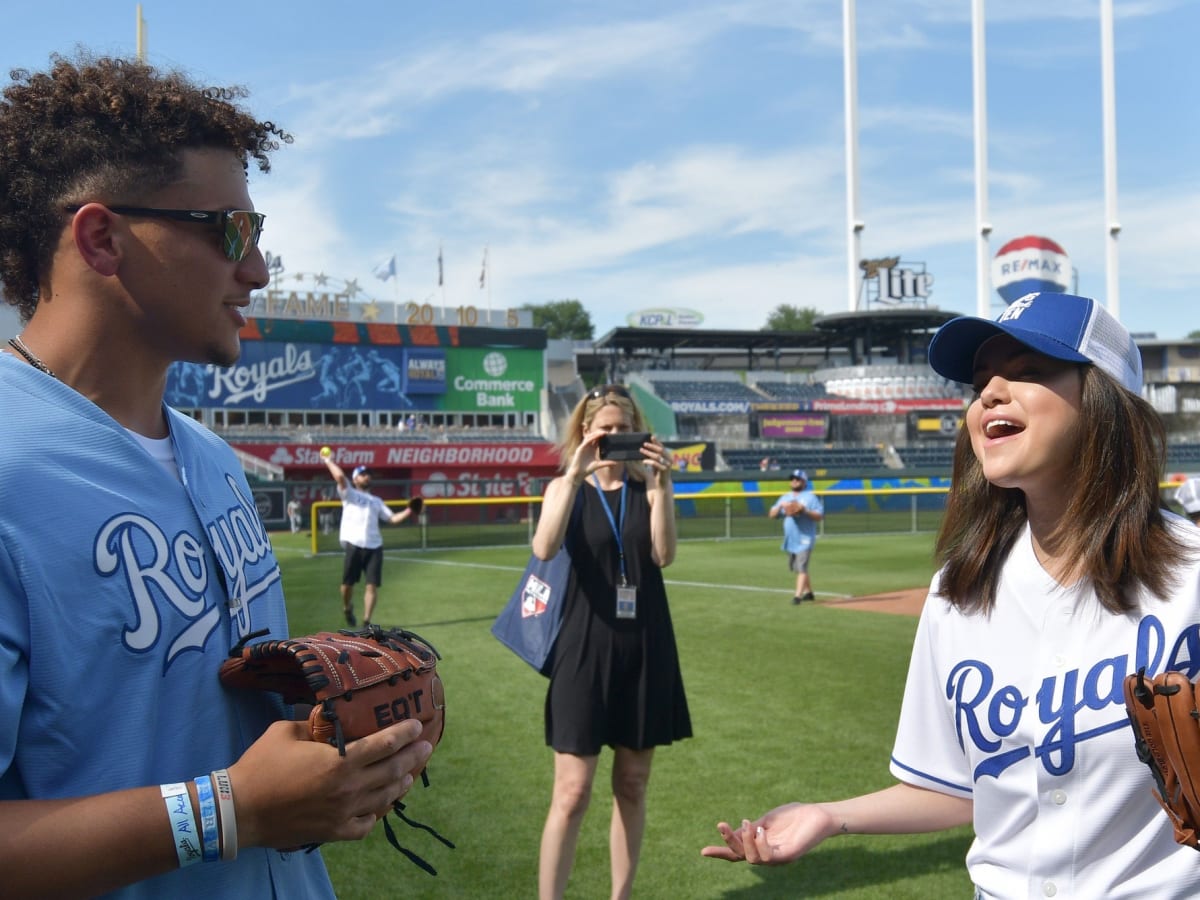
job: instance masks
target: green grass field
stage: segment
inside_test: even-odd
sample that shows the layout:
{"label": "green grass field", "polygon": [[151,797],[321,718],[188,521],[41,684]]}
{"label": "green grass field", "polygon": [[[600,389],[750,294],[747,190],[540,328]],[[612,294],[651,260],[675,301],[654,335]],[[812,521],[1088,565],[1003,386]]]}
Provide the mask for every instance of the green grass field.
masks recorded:
{"label": "green grass field", "polygon": [[[775,536],[753,540],[684,542],[666,576],[695,737],[657,751],[651,782],[647,830],[634,895],[645,898],[860,898],[937,900],[971,895],[963,859],[971,837],[969,829],[924,836],[849,836],[831,840],[795,865],[767,869],[703,859],[699,849],[717,838],[715,822],[755,816],[784,801],[829,799],[874,790],[893,783],[887,767],[916,619],[817,604],[791,605],[793,580]],[[398,838],[440,870],[436,879],[418,870],[387,844],[380,826],[362,843],[328,845],[322,849],[341,900],[370,900],[410,894],[424,898],[535,898],[538,843],[551,788],[552,752],[544,745],[542,707],[547,683],[490,636],[489,627],[514,586],[529,551],[511,547],[389,554],[376,622],[405,625],[430,640],[441,652],[448,713],[445,737],[430,763],[431,788],[415,787],[407,799],[411,816],[432,825],[458,845],[450,851],[422,832],[399,826]],[[921,586],[932,575],[932,534],[829,535],[818,544],[811,571],[819,600]],[[282,565],[293,633],[340,627],[340,555],[311,556],[304,535],[279,534],[272,537]],[[609,896],[608,831],[611,802],[606,787],[611,755],[605,753],[567,896],[581,900]]]}

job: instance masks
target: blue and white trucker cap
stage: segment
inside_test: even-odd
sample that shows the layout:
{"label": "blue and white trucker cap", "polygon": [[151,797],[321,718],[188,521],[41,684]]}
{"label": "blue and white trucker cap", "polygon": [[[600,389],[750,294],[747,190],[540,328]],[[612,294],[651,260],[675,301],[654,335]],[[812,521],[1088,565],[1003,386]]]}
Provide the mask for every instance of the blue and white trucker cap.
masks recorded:
{"label": "blue and white trucker cap", "polygon": [[975,355],[985,341],[999,334],[1005,334],[1036,351],[1052,358],[1079,363],[1090,363],[1108,374],[1128,390],[1140,396],[1143,387],[1141,355],[1129,332],[1095,300],[1070,294],[1040,292],[1027,294],[1011,303],[994,321],[976,317],[959,317],[946,322],[935,334],[928,347],[928,362],[939,375],[956,382],[972,384]]}

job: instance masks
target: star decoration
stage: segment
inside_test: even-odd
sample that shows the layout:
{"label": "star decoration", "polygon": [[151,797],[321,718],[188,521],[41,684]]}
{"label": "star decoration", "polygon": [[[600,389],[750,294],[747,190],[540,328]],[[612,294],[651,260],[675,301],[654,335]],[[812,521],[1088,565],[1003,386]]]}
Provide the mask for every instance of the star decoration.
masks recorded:
{"label": "star decoration", "polygon": [[344,287],[344,291],[348,297],[353,297],[362,290],[357,283],[357,279],[346,280]]}
{"label": "star decoration", "polygon": [[323,273],[319,273],[314,275],[314,279],[315,283],[319,286],[325,286],[329,280],[329,276]]}
{"label": "star decoration", "polygon": [[364,303],[361,307],[361,316],[364,321],[372,322],[377,320],[381,311],[379,305],[373,300]]}

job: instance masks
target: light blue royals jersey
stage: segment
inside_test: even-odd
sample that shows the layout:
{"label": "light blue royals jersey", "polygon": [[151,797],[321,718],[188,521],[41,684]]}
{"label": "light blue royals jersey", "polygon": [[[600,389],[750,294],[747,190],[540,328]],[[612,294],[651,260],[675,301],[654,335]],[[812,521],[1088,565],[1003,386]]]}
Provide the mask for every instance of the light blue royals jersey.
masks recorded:
{"label": "light blue royals jersey", "polygon": [[[809,549],[814,545],[817,535],[817,523],[807,515],[797,515],[795,516],[783,516],[783,542],[780,549],[788,553],[798,553]],[[777,509],[786,502],[795,501],[800,503],[808,510],[824,515],[823,502],[811,489],[806,488],[800,491],[791,491],[779,497],[773,507]]]}
{"label": "light blue royals jersey", "polygon": [[[241,468],[229,446],[194,421],[168,410],[171,439],[182,482],[153,460],[119,424],[80,394],[5,354],[0,354],[0,659],[0,799],[63,798],[186,780],[232,764],[285,711],[275,695],[224,690],[216,672],[233,644],[254,630],[269,629],[263,640],[286,637],[287,625],[279,569]],[[115,893],[120,898],[333,897],[320,853],[283,853],[255,848],[242,850],[234,863],[198,863]]]}

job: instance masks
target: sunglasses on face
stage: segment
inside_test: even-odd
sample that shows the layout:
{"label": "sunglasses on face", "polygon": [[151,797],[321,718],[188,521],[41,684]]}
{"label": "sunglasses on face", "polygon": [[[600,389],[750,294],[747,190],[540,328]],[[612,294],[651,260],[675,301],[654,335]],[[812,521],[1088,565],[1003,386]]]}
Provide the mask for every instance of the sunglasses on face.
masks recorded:
{"label": "sunglasses on face", "polygon": [[599,400],[611,394],[628,400],[632,400],[631,394],[623,385],[615,384],[608,384],[595,387],[587,394],[587,400]]}
{"label": "sunglasses on face", "polygon": [[[110,211],[117,214],[135,217],[158,218],[196,224],[217,225],[222,231],[222,251],[228,260],[239,263],[257,246],[263,230],[265,214],[246,210],[207,211],[134,207],[130,206],[107,206]],[[63,208],[67,212],[77,212],[82,205],[70,205]]]}

